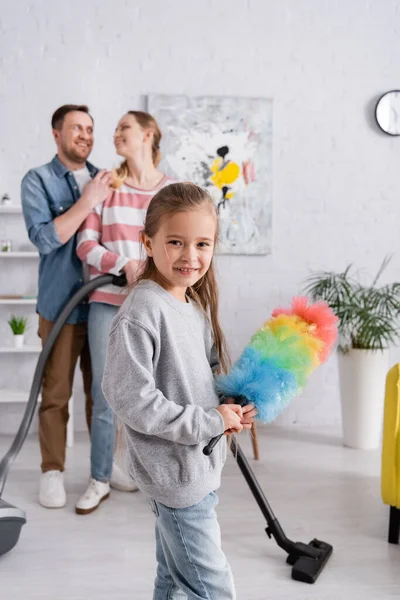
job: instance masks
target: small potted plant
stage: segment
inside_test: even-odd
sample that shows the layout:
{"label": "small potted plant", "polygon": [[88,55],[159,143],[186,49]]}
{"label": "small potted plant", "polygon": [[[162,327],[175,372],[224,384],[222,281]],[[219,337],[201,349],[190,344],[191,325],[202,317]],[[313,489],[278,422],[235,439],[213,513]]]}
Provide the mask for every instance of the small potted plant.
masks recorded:
{"label": "small potted plant", "polygon": [[27,326],[27,317],[17,317],[13,314],[8,321],[8,325],[9,324],[14,336],[14,343],[16,348],[22,348],[24,343],[24,334],[26,330]]}
{"label": "small potted plant", "polygon": [[11,252],[11,244],[10,240],[2,240],[1,243],[1,251],[4,252]]}
{"label": "small potted plant", "polygon": [[378,285],[378,281],[389,261],[386,257],[376,276],[370,285],[363,285],[353,277],[351,264],[342,273],[324,272],[311,275],[307,280],[305,290],[313,301],[325,300],[339,319],[338,363],[344,445],[361,449],[378,448],[380,440],[383,417],[383,408],[386,376],[389,366],[389,347],[399,339],[400,293],[400,283]]}

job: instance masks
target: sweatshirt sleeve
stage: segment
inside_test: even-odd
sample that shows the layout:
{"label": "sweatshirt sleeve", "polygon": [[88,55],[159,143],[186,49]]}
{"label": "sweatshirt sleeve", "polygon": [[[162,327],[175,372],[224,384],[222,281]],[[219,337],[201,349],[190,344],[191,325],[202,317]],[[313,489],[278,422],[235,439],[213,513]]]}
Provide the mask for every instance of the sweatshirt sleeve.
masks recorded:
{"label": "sweatshirt sleeve", "polygon": [[102,385],[103,391],[106,399],[117,416],[127,425],[139,433],[156,436],[170,441],[188,445],[196,445],[224,432],[223,416],[214,408],[206,412],[202,407],[191,404],[183,406],[165,397],[161,391],[156,387],[153,375],[153,359],[156,347],[155,338],[150,331],[138,322],[121,318],[111,331]]}

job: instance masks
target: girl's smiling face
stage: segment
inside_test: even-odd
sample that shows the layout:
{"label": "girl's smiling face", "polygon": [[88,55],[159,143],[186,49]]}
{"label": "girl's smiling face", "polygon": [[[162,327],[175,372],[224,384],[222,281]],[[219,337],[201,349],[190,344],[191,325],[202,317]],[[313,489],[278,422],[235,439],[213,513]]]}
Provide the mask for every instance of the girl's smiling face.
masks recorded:
{"label": "girl's smiling face", "polygon": [[193,285],[205,275],[211,263],[214,253],[217,223],[216,218],[208,206],[202,206],[197,209],[179,212],[163,220],[156,234],[151,238],[144,234],[143,241],[147,254],[153,258],[156,267],[161,277],[164,288],[181,301],[185,302],[185,296],[187,288]]}

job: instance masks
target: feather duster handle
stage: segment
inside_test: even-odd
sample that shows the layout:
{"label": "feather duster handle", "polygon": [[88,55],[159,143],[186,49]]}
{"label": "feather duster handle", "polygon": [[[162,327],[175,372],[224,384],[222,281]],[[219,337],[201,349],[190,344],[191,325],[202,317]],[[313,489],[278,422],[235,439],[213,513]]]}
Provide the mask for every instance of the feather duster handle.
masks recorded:
{"label": "feather duster handle", "polygon": [[320,364],[326,361],[337,339],[338,333],[337,329],[338,319],[324,301],[310,304],[307,297],[295,297],[289,309],[278,308],[273,311],[272,317],[255,333],[228,375],[218,377],[216,382],[218,391],[227,397],[245,396],[249,403],[254,403],[258,410],[258,420],[271,423],[306,386],[309,377]]}

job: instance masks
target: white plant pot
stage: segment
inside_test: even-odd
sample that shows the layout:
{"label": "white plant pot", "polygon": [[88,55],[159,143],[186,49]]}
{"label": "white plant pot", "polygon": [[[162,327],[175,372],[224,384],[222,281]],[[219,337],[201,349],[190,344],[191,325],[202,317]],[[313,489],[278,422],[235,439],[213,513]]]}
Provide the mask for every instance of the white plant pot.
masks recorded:
{"label": "white plant pot", "polygon": [[389,357],[389,350],[377,351],[351,349],[347,354],[339,353],[338,358],[342,417],[343,439],[344,445],[352,448],[363,449],[374,449],[379,448],[382,430],[386,376],[388,371]]}
{"label": "white plant pot", "polygon": [[15,348],[22,348],[24,344],[24,334],[19,334],[21,335],[14,335],[14,344]]}

